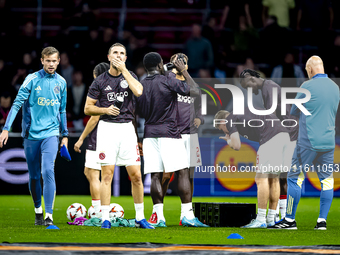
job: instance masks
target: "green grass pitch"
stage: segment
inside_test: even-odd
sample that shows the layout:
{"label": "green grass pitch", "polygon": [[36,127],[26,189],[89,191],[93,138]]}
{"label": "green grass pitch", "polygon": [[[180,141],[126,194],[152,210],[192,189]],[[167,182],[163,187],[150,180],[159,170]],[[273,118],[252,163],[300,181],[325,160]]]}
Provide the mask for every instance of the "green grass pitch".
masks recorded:
{"label": "green grass pitch", "polygon": [[[30,196],[0,196],[0,242],[16,243],[21,242],[54,242],[77,243],[125,243],[146,242],[180,244],[205,244],[228,245],[285,245],[289,246],[304,245],[340,245],[339,233],[340,225],[339,217],[340,203],[340,198],[334,198],[327,222],[328,231],[317,231],[313,230],[318,216],[319,198],[302,198],[298,207],[297,220],[298,230],[243,229],[237,228],[189,228],[179,226],[180,206],[180,201],[178,197],[166,197],[164,203],[164,212],[167,222],[167,228],[160,228],[152,230],[129,228],[113,228],[108,230],[97,227],[71,226],[67,224],[66,210],[69,205],[75,202],[82,203],[87,209],[91,204],[90,196],[60,196],[56,197],[54,212],[54,224],[58,226],[61,230],[46,230],[44,226],[34,226],[34,215],[33,204]],[[134,207],[132,197],[128,196],[122,196],[117,198],[113,196],[111,201],[122,205],[125,210],[125,218],[134,218]],[[194,197],[193,202],[243,202],[256,203],[256,198],[232,198],[228,197],[206,198]],[[149,218],[151,214],[152,204],[150,197],[145,197],[145,218]],[[232,233],[238,233],[245,238],[241,240],[226,239]]]}

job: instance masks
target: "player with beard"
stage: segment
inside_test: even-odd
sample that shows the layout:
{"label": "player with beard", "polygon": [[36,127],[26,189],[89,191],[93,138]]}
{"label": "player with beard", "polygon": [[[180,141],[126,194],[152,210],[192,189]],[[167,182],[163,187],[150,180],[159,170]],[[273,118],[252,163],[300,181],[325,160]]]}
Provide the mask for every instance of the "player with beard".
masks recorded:
{"label": "player with beard", "polygon": [[[136,227],[155,229],[145,220],[143,199],[144,193],[140,168],[140,158],[138,145],[134,127],[132,123],[135,117],[136,98],[141,96],[143,92],[143,88],[135,74],[126,69],[125,62],[127,58],[126,53],[126,49],[121,43],[115,43],[110,48],[108,52],[108,59],[110,62],[110,67],[109,71],[98,77],[90,86],[85,107],[85,114],[93,116],[100,116],[97,134],[97,160],[101,165],[102,177],[100,193],[102,216],[102,228],[111,228],[111,224],[109,219],[109,215],[111,192],[111,186],[115,165],[125,165],[130,178],[132,186],[132,195],[135,203],[136,219]],[[96,106],[98,100],[100,107]]]}
{"label": "player with beard", "polygon": [[[178,109],[178,125],[182,139],[186,150],[188,161],[188,165],[190,172],[190,178],[191,196],[192,198],[194,186],[193,180],[195,167],[202,165],[201,155],[198,138],[198,127],[205,122],[204,121],[201,111],[201,93],[198,89],[195,95],[195,91],[191,91],[189,96],[184,96],[177,93]],[[156,196],[164,198],[168,189],[169,182],[173,174],[164,172],[162,179],[162,190],[152,190],[151,194],[152,198],[154,196],[153,192],[162,192]],[[185,62],[186,71],[188,68],[188,58],[184,53],[179,53],[174,55],[170,58],[170,62],[174,64],[177,59],[182,58]],[[156,211],[161,204],[156,204],[153,208],[153,212],[148,222],[155,226],[159,223]],[[186,81],[186,79],[182,73],[178,72],[176,68],[171,71],[176,74],[176,79],[182,81]],[[184,216],[181,213],[180,220],[180,225],[182,225],[181,221]],[[190,77],[187,82],[190,83],[194,82]]]}
{"label": "player with beard", "polygon": [[[182,224],[186,226],[198,227],[202,224],[193,214],[188,163],[185,147],[181,137],[177,122],[178,108],[177,98],[179,94],[183,96],[188,96],[191,91],[197,91],[199,87],[193,82],[185,83],[187,82],[176,79],[175,74],[171,72],[164,76],[163,60],[157,52],[150,52],[144,56],[143,63],[149,75],[142,81],[144,92],[142,96],[138,99],[138,108],[141,114],[145,119],[145,124],[143,145],[144,161],[144,174],[151,173],[151,189],[154,208],[157,214],[157,227],[166,227],[163,209],[162,178],[164,170],[167,173],[174,172],[177,178],[178,184],[178,191],[181,201],[181,214],[183,215]],[[176,68],[187,80],[191,79],[181,58],[174,62]]]}
{"label": "player with beard", "polygon": [[[264,108],[268,110],[272,107],[273,103],[273,91],[275,87],[277,90],[277,102],[276,109],[278,109],[274,113],[281,121],[291,119],[295,120],[298,124],[297,117],[290,115],[291,105],[287,105],[285,114],[281,114],[281,87],[273,81],[261,78],[259,73],[253,70],[249,69],[245,69],[240,75],[241,80],[240,82],[242,87],[246,89],[250,87],[253,89],[253,93],[257,95],[261,89],[261,92],[264,104]],[[280,174],[280,197],[277,209],[276,210],[276,221],[280,220],[278,219],[279,211],[281,214],[281,219],[285,218],[287,199],[287,172]],[[291,141],[290,145],[287,151],[292,159],[298,135],[299,125],[297,124],[293,127],[289,128],[290,141]],[[293,126],[295,123],[287,121],[285,123],[290,126]]]}
{"label": "player with beard", "polygon": [[[215,116],[214,125],[217,129],[221,130],[225,133],[225,137],[219,137],[226,141],[231,148],[238,151],[241,147],[240,135],[252,141],[259,142],[260,146],[257,152],[257,171],[255,179],[257,185],[258,213],[256,218],[242,228],[266,228],[275,224],[275,212],[279,198],[279,176],[282,171],[289,169],[291,158],[286,152],[289,147],[289,139],[288,130],[282,126],[280,121],[274,121],[279,119],[273,114],[262,116],[253,114],[249,109],[245,109],[244,115],[235,115],[224,110],[219,111]],[[266,215],[268,200],[269,202],[269,208],[267,218]],[[248,125],[244,123],[252,123]]]}

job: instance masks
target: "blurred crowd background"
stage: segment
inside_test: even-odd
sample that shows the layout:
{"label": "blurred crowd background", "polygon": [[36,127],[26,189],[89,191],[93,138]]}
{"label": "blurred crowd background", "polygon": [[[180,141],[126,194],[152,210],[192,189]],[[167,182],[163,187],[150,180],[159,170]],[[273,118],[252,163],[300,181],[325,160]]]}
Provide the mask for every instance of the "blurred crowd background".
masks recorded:
{"label": "blurred crowd background", "polygon": [[[40,69],[40,54],[43,47],[54,46],[61,52],[61,61],[57,72],[66,79],[68,86],[68,124],[71,132],[81,132],[88,118],[83,111],[88,88],[93,81],[92,72],[95,65],[101,62],[107,62],[107,51],[114,42],[122,42],[127,48],[127,68],[133,71],[141,79],[146,75],[142,62],[144,55],[151,51],[158,51],[166,64],[174,53],[183,52],[189,57],[189,71],[193,78],[216,78],[223,82],[230,78],[237,77],[244,68],[251,68],[259,71],[263,77],[273,79],[282,86],[300,86],[307,76],[304,68],[306,60],[312,55],[319,55],[324,61],[326,72],[332,78],[338,77],[340,72],[340,0],[154,0],[35,0],[0,0],[0,129],[4,124],[10,108],[20,86],[27,75]],[[18,117],[12,131],[20,132],[20,121]],[[284,78],[291,78],[289,83]]]}

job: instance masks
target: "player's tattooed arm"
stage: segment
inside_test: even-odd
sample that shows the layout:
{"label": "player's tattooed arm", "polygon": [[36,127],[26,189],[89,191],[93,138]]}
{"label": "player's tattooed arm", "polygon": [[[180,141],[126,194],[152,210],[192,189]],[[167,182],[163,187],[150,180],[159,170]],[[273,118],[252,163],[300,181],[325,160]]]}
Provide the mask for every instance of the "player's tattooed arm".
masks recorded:
{"label": "player's tattooed arm", "polygon": [[124,62],[119,59],[114,59],[113,58],[112,63],[122,74],[128,83],[131,90],[136,97],[140,97],[142,95],[143,91],[143,87],[139,81],[134,78],[126,67]]}
{"label": "player's tattooed arm", "polygon": [[112,105],[111,106],[106,108],[104,107],[99,107],[95,105],[97,101],[97,100],[87,97],[86,104],[85,103],[84,113],[87,115],[93,116],[104,115],[111,115],[115,116],[119,115],[120,112],[118,108]]}

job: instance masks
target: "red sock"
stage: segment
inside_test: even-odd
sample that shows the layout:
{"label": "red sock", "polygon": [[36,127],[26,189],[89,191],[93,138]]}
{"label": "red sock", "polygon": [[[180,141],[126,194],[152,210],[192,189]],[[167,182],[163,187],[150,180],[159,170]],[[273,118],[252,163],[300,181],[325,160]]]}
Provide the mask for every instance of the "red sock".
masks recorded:
{"label": "red sock", "polygon": [[282,199],[287,199],[287,195],[280,195],[280,199],[279,197],[280,201]]}

